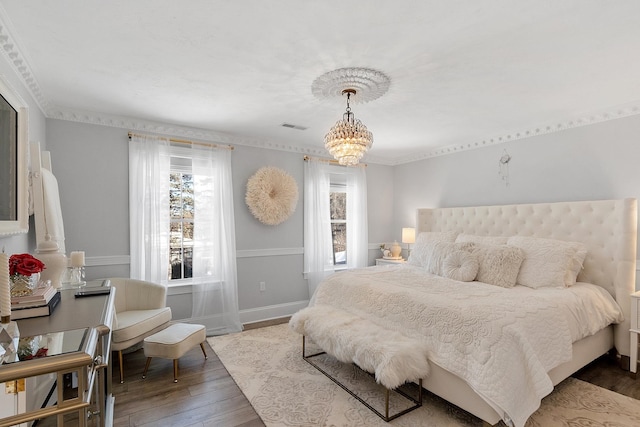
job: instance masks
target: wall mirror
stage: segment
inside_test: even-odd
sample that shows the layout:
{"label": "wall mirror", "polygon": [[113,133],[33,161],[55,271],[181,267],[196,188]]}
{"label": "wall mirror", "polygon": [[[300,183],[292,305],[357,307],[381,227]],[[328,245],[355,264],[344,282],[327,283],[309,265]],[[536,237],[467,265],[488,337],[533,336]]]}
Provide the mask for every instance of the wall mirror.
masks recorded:
{"label": "wall mirror", "polygon": [[28,172],[27,159],[28,137],[28,110],[27,106],[17,93],[13,90],[5,80],[0,75],[0,236],[28,232]]}

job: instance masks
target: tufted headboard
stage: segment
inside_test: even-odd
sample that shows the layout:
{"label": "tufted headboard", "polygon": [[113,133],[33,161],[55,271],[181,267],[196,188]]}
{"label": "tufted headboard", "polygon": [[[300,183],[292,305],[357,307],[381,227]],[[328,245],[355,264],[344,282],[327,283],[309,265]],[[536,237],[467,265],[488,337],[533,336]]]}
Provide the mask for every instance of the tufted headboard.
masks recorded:
{"label": "tufted headboard", "polygon": [[637,199],[621,199],[617,200],[585,201],[474,207],[418,209],[416,222],[417,232],[428,231],[455,231],[462,233],[486,236],[532,236],[585,243],[588,250],[578,281],[593,283],[604,288],[611,293],[623,310],[625,318],[623,323],[614,327],[615,346],[619,353],[628,356],[630,347],[629,325],[630,309],[630,295],[635,289],[637,222]]}

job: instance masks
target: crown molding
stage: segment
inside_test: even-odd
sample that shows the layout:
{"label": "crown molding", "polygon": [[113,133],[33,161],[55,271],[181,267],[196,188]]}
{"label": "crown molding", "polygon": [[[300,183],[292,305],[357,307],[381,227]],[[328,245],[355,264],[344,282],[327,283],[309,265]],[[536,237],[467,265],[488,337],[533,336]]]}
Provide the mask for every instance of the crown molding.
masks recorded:
{"label": "crown molding", "polygon": [[37,80],[30,67],[29,62],[20,49],[16,40],[11,34],[15,32],[4,8],[0,4],[0,50],[7,61],[15,73],[22,81],[24,86],[29,92],[43,114],[46,116],[50,104],[42,92]]}
{"label": "crown molding", "polygon": [[[323,148],[305,145],[298,146],[285,143],[280,143],[265,139],[250,138],[203,129],[186,127],[151,121],[82,111],[76,111],[58,107],[50,108],[47,117],[56,119],[108,126],[138,131],[142,131],[164,135],[207,141],[222,144],[237,145],[299,153],[305,155],[327,157],[327,151]],[[384,158],[367,153],[363,161],[374,164],[394,166],[431,158],[454,154],[462,152],[562,131],[640,114],[640,101],[638,101],[564,121],[560,121],[504,134],[472,142],[451,144],[433,149],[395,158]]]}
{"label": "crown molding", "polygon": [[246,146],[307,154],[317,156],[326,156],[326,151],[322,148],[304,145],[300,146],[263,139],[247,137],[204,129],[175,125],[128,117],[68,109],[60,107],[56,107],[49,110],[48,118],[120,128],[135,131],[142,131],[164,135],[224,144]]}
{"label": "crown molding", "polygon": [[467,143],[458,143],[440,147],[427,151],[413,154],[392,159],[388,159],[388,164],[392,166],[409,163],[430,158],[453,154],[466,151],[499,144],[525,139],[537,136],[559,132],[567,130],[636,115],[640,114],[640,100],[635,102],[621,105],[589,114],[570,120],[556,122],[540,126],[533,127],[514,132],[502,134],[494,137]]}

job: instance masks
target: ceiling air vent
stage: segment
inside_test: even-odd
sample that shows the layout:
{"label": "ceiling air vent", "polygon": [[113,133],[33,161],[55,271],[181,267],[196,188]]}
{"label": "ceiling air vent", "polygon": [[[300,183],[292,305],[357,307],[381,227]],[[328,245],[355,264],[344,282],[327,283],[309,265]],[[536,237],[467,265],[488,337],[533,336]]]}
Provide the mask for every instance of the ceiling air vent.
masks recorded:
{"label": "ceiling air vent", "polygon": [[283,127],[300,130],[306,130],[307,128],[307,127],[291,124],[287,123],[283,123],[281,126]]}

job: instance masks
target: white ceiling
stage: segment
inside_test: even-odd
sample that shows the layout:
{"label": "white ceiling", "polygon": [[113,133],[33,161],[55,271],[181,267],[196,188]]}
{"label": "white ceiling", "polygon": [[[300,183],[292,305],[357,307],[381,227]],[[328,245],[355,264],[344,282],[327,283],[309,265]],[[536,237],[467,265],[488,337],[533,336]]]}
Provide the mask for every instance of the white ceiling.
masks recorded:
{"label": "white ceiling", "polygon": [[[377,69],[391,78],[391,86],[384,96],[368,103],[352,105],[354,113],[374,134],[374,146],[364,160],[392,164],[575,126],[640,113],[640,0],[545,0],[351,0],[194,0],[186,1],[164,0],[0,0],[0,45],[48,117],[114,124],[114,118],[129,118],[119,124],[128,126],[293,150],[323,153],[323,135],[343,115],[345,99],[319,100],[312,95],[311,84],[320,75],[345,66]],[[284,122],[309,128],[303,131],[281,127]],[[168,126],[155,128],[148,123],[163,123]]]}

